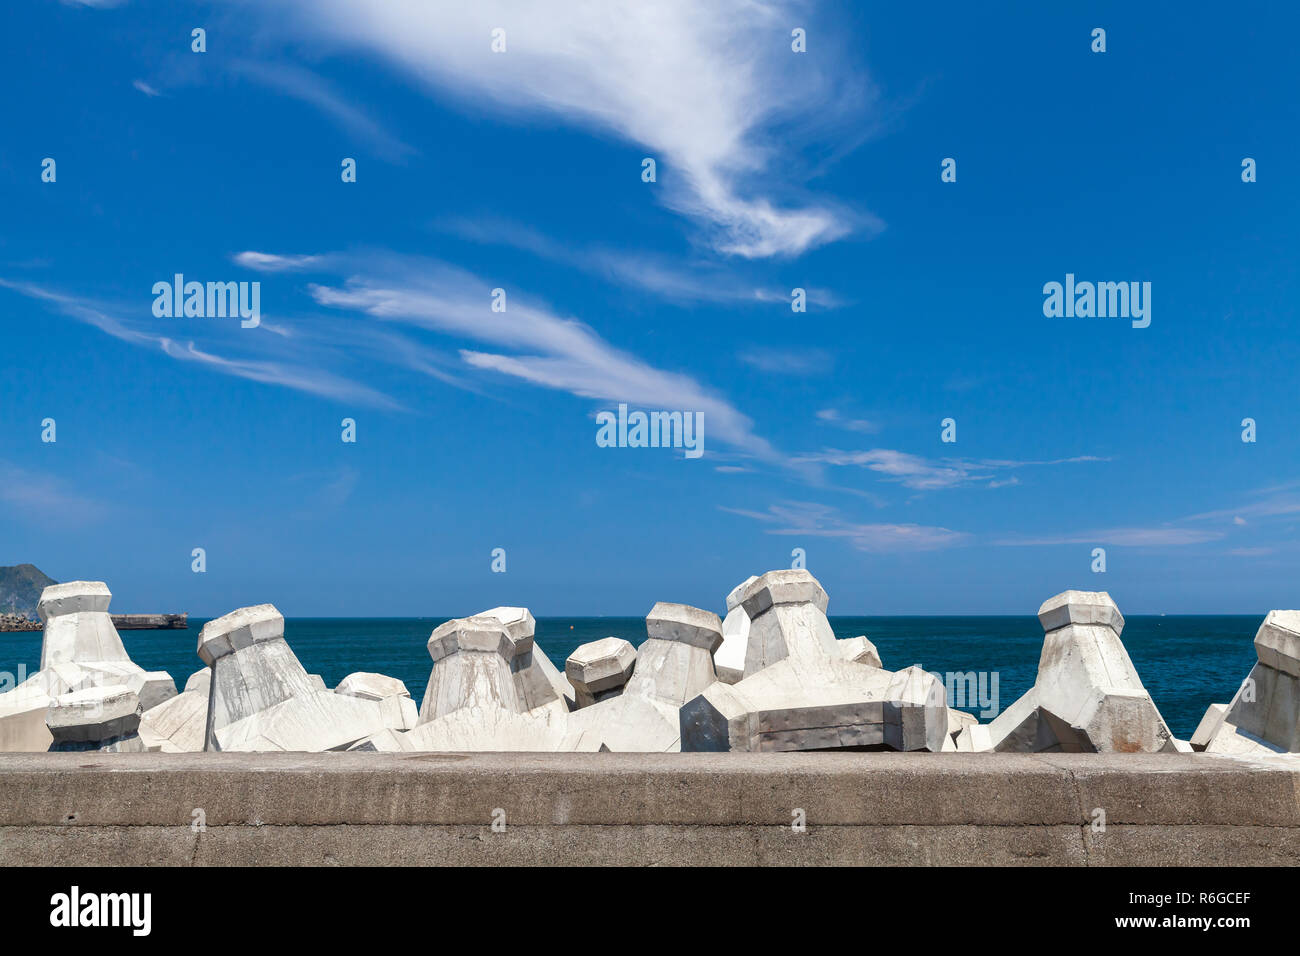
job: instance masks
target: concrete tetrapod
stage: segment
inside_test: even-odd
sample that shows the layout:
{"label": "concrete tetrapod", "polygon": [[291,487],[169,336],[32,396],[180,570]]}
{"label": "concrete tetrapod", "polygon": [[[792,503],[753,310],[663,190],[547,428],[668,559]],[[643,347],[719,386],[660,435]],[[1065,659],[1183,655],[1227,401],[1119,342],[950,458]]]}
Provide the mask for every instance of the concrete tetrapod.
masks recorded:
{"label": "concrete tetrapod", "polygon": [[771,571],[742,585],[734,599],[750,621],[743,678],[732,686],[717,681],[684,705],[679,714],[682,750],[717,751],[776,751],[838,749],[944,750],[952,747],[944,685],[917,666],[893,673],[857,659],[867,647],[837,641],[826,617],[827,593],[805,569]]}
{"label": "concrete tetrapod", "polygon": [[199,637],[198,653],[212,670],[205,744],[205,750],[240,751],[282,750],[311,752],[343,749],[384,729],[407,729],[411,713],[402,709],[400,696],[377,701],[323,691],[302,666],[284,639],[284,617],[270,604],[242,608],[206,624]]}
{"label": "concrete tetrapod", "polygon": [[141,716],[139,734],[148,751],[169,753],[202,752],[205,746],[208,706],[212,677],[212,670],[205,667],[190,676],[180,694],[148,710]]}
{"label": "concrete tetrapod", "polygon": [[[110,722],[99,728],[95,711],[116,712],[124,705],[117,689],[111,693],[71,696],[102,688],[124,689],[134,697],[134,721],[145,711],[176,695],[175,684],[166,672],[148,672],[131,661],[108,613],[112,593],[103,582],[74,581],[45,588],[38,603],[38,613],[43,623],[41,669],[8,693],[0,694],[0,752],[48,750],[57,738],[77,744],[76,749],[95,749],[95,740],[116,740],[120,726]],[[104,749],[124,750],[119,740]],[[78,721],[86,721],[84,730],[73,729]],[[67,707],[68,714],[58,715],[59,709]]]}
{"label": "concrete tetrapod", "polygon": [[635,668],[620,695],[580,709],[570,715],[570,726],[581,733],[584,744],[615,752],[675,752],[681,749],[679,712],[683,704],[717,681],[712,656],[723,641],[720,619],[716,614],[686,605],[658,602],[646,617],[647,639],[636,651]]}
{"label": "concrete tetrapod", "polygon": [[1034,687],[987,725],[987,733],[976,728],[964,728],[957,738],[959,750],[993,750],[1001,752],[1190,752],[1190,745],[1173,737],[1141,681],[1120,638],[1125,621],[1108,593],[1068,590],[1044,602],[1037,614],[1046,634]]}
{"label": "concrete tetrapod", "polygon": [[568,733],[569,704],[565,692],[568,684],[534,643],[535,620],[526,608],[500,607],[470,617],[450,620],[434,629],[427,646],[434,665],[415,728],[406,733],[389,730],[359,743],[352,749],[392,751],[557,751],[578,749],[582,743]]}
{"label": "concrete tetrapod", "polygon": [[71,692],[58,696],[48,711],[47,724],[52,737],[50,752],[65,751],[142,752],[147,749],[137,733],[140,719],[138,694],[124,685],[104,685]]}
{"label": "concrete tetrapod", "polygon": [[1202,740],[1205,752],[1241,755],[1300,752],[1300,610],[1273,610],[1266,616],[1254,639],[1257,661],[1228,705],[1212,704],[1194,735],[1193,746]]}
{"label": "concrete tetrapod", "polygon": [[581,645],[566,659],[565,674],[575,693],[576,708],[585,707],[621,694],[635,667],[638,652],[629,641],[611,636]]}
{"label": "concrete tetrapod", "polygon": [[727,613],[722,622],[723,643],[714,654],[714,665],[718,680],[728,684],[735,684],[747,676],[746,669],[750,629],[750,619],[740,602],[741,595],[746,587],[757,578],[751,576],[733,590],[726,599]]}

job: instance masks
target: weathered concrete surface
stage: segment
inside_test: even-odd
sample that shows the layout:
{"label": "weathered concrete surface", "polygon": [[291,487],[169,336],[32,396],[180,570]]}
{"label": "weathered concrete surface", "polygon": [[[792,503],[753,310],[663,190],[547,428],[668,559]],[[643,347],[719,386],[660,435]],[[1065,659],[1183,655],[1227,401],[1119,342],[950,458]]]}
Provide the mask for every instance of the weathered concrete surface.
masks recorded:
{"label": "weathered concrete surface", "polygon": [[743,678],[733,683],[717,681],[701,689],[698,696],[685,699],[679,711],[680,750],[700,752],[771,752],[855,749],[955,751],[943,686],[917,667],[891,674],[868,661],[880,659],[864,636],[851,642],[837,641],[825,613],[829,597],[818,581],[805,569],[781,569],[749,580],[727,598],[748,616],[749,625]]}
{"label": "weathered concrete surface", "polygon": [[590,706],[600,701],[620,695],[635,667],[637,654],[635,647],[625,639],[610,636],[578,646],[566,661],[565,672],[567,679],[574,689],[576,708]]}
{"label": "weathered concrete surface", "polygon": [[207,720],[212,679],[212,669],[205,667],[190,675],[181,693],[144,712],[140,719],[139,735],[147,750],[168,753],[201,752],[205,749]]}
{"label": "weathered concrete surface", "polygon": [[742,595],[757,577],[751,575],[728,595],[726,602],[727,612],[722,624],[723,644],[714,652],[714,665],[718,680],[728,684],[735,684],[747,676],[746,668],[751,620],[741,604]]}
{"label": "weathered concrete surface", "polygon": [[[113,596],[104,582],[77,581],[45,587],[38,604],[38,614],[43,624],[41,668],[11,692],[0,694],[0,751],[88,750],[102,748],[113,751],[144,749],[135,732],[142,714],[176,696],[176,687],[167,672],[147,672],[131,661],[107,611]],[[128,694],[132,702],[131,727],[123,727],[124,714],[118,713]],[[101,721],[110,700],[107,719]]]}
{"label": "weathered concrete surface", "polygon": [[637,650],[630,677],[618,695],[595,702],[571,713],[568,725],[574,735],[572,750],[627,752],[676,752],[681,749],[679,712],[683,704],[717,681],[712,657],[723,642],[722,621],[716,614],[684,604],[657,602],[646,617],[647,638]]}
{"label": "weathered concrete surface", "polygon": [[1254,640],[1257,661],[1231,701],[1219,714],[1215,710],[1223,705],[1212,705],[1195,733],[1205,752],[1241,755],[1281,752],[1300,753],[1300,610],[1273,610],[1267,615]]}
{"label": "weathered concrete surface", "polygon": [[1191,745],[1173,737],[1137,673],[1120,638],[1125,620],[1108,592],[1068,590],[1044,601],[1037,613],[1045,634],[1035,685],[988,724],[987,736],[981,732],[958,733],[957,749],[963,751],[989,747],[999,752],[1089,752],[1116,753],[1191,752]]}
{"label": "weathered concrete surface", "polygon": [[319,676],[308,674],[284,638],[284,618],[272,604],[240,608],[205,624],[198,639],[198,654],[213,669],[208,698],[204,751],[212,752],[268,751],[313,752],[344,749],[384,730],[405,730],[414,725],[417,714],[413,701],[397,695],[378,700],[327,691]]}
{"label": "weathered concrete surface", "polygon": [[[1220,865],[1300,863],[1300,759],[1284,756],[1249,758],[1178,754],[1093,755],[830,753],[742,754],[275,754],[51,754],[0,754],[0,865],[163,865],[651,864]],[[1105,809],[1106,831],[1093,831],[1094,809]],[[796,809],[807,817],[804,833],[791,828]],[[192,828],[199,809],[205,829]]]}
{"label": "weathered concrete surface", "polygon": [[406,733],[393,728],[358,742],[352,749],[366,752],[521,751],[569,751],[581,748],[568,732],[571,687],[534,641],[535,619],[525,607],[497,607],[469,617],[449,620],[434,629],[427,644],[433,667],[416,725]]}

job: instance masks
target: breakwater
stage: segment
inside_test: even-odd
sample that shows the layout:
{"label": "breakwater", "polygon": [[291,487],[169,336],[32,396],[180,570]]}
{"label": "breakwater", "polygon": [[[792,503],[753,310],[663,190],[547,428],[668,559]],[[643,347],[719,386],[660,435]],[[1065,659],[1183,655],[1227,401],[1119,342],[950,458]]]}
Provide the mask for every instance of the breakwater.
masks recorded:
{"label": "breakwater", "polygon": [[195,648],[202,666],[181,683],[164,671],[143,669],[128,654],[107,610],[112,597],[103,581],[47,586],[38,604],[44,627],[40,670],[0,699],[0,751],[354,751],[412,753],[505,751],[564,752],[754,752],[852,750],[996,753],[1213,753],[1269,755],[1300,752],[1300,715],[1294,706],[1300,643],[1300,612],[1271,611],[1255,633],[1253,669],[1208,708],[1188,738],[1173,733],[1120,639],[1127,622],[1106,592],[1065,591],[1045,601],[1037,613],[1043,636],[1034,682],[1003,699],[997,670],[935,670],[898,660],[890,668],[868,636],[836,636],[826,615],[828,594],[808,571],[792,568],[749,578],[727,595],[725,619],[705,609],[660,601],[645,617],[643,642],[608,635],[572,648],[561,672],[536,643],[536,621],[525,607],[499,607],[436,625],[425,646],[433,665],[419,705],[402,679],[372,669],[352,671],[336,683],[306,669],[286,640],[285,621],[273,604],[241,608],[203,624]]}
{"label": "breakwater", "polygon": [[1300,769],[1288,758],[1231,758],[1206,755],[841,754],[260,754],[0,754],[0,785],[11,797],[0,803],[0,866],[25,865],[492,865],[1143,865],[1147,866],[1294,865],[1300,862]]}

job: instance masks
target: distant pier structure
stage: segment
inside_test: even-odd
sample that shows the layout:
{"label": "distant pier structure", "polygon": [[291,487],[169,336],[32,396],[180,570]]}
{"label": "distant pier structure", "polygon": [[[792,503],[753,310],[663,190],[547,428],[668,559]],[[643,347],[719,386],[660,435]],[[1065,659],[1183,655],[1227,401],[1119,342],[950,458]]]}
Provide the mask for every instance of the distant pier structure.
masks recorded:
{"label": "distant pier structure", "polygon": [[151,629],[185,629],[188,625],[186,612],[177,614],[116,614],[110,615],[114,625],[118,630]]}
{"label": "distant pier structure", "polygon": [[[115,628],[119,630],[158,629],[184,629],[188,627],[187,612],[176,614],[116,614],[110,615]],[[0,614],[0,632],[33,631],[43,631],[43,623],[39,620],[35,620],[19,614]]]}

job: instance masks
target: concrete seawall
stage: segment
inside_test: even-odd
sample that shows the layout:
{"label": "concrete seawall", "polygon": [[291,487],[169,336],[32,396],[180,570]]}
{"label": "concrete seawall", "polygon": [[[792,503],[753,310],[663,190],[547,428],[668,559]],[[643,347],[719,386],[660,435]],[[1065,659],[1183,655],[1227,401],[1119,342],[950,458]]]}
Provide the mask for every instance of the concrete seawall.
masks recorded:
{"label": "concrete seawall", "polygon": [[[1285,757],[1247,760],[1204,755],[774,754],[67,754],[0,754],[0,865],[508,865],[515,864],[1218,865],[1300,864],[1300,760]],[[791,828],[802,810],[807,830]],[[1104,811],[1105,830],[1096,829],[1097,811]]]}

